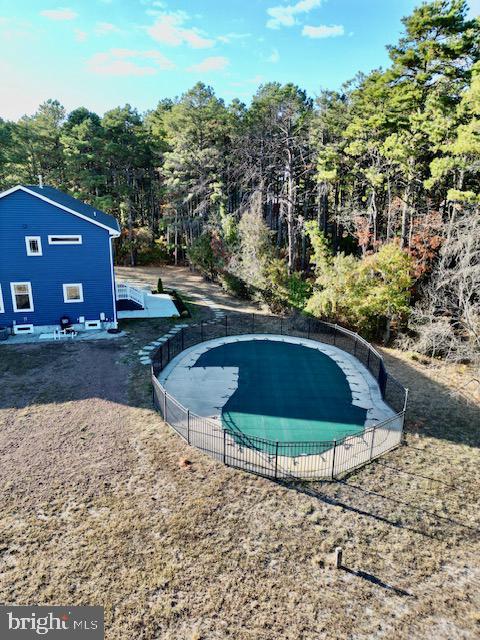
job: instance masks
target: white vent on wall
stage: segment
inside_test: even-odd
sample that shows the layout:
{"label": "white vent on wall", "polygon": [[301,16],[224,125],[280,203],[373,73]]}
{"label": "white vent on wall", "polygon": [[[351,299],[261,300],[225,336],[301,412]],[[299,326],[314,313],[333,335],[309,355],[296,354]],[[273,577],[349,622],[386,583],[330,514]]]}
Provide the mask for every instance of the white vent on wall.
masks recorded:
{"label": "white vent on wall", "polygon": [[33,324],[17,324],[13,326],[13,330],[14,334],[32,334],[34,333],[34,329]]}
{"label": "white vent on wall", "polygon": [[90,321],[85,321],[85,329],[90,330],[96,329],[100,329],[101,327],[101,321],[99,320],[92,320]]}

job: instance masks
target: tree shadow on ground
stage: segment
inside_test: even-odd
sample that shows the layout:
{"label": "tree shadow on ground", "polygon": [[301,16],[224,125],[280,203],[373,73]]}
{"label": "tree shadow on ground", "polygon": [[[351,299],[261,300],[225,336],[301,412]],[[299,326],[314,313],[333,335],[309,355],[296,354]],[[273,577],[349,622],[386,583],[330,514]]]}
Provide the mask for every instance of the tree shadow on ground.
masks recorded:
{"label": "tree shadow on ground", "polygon": [[450,540],[453,536],[459,539],[478,539],[480,532],[480,525],[476,526],[462,520],[436,513],[424,507],[396,499],[380,493],[371,491],[341,481],[325,483],[295,483],[281,482],[282,485],[309,496],[327,505],[340,508],[345,511],[377,521],[397,529],[408,531],[428,539],[443,540]]}
{"label": "tree shadow on ground", "polygon": [[409,393],[405,429],[409,433],[438,438],[465,445],[480,447],[480,403],[477,398],[466,392],[457,392],[453,383],[451,388],[442,380],[435,370],[406,359],[402,354],[395,355],[391,350],[383,350],[384,357],[387,370],[405,386],[409,389]]}

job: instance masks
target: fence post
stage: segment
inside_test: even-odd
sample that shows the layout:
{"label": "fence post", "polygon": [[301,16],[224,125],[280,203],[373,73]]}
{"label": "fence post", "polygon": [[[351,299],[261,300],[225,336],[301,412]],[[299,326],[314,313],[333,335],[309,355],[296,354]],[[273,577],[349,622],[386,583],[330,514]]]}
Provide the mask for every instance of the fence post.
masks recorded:
{"label": "fence post", "polygon": [[170,362],[170,337],[167,341],[167,354],[168,358],[167,362]]}
{"label": "fence post", "polygon": [[167,393],[168,392],[164,391],[164,421],[167,422]]}
{"label": "fence post", "polygon": [[309,340],[310,338],[311,323],[311,319],[309,318],[308,318],[308,323],[307,336]]}
{"label": "fence post", "polygon": [[254,333],[255,329],[255,315],[256,314],[252,313],[252,333]]}
{"label": "fence post", "polygon": [[226,314],[225,316],[225,335],[227,338],[228,334],[228,318]]}
{"label": "fence post", "polygon": [[190,444],[190,411],[191,410],[187,409],[187,443]]}
{"label": "fence post", "polygon": [[374,444],[375,435],[376,431],[376,427],[374,425],[372,432],[372,439],[371,443],[369,459],[370,461],[372,460]]}
{"label": "fence post", "polygon": [[369,369],[370,359],[370,357],[371,351],[369,346],[368,350],[367,365],[367,369]]}
{"label": "fence post", "polygon": [[331,479],[334,480],[335,478],[335,468],[336,450],[337,442],[338,441],[334,440],[333,452],[332,461],[332,466]]}
{"label": "fence post", "polygon": [[337,326],[335,323],[334,327],[333,342],[334,347],[336,344],[337,327]]}
{"label": "fence post", "polygon": [[342,562],[343,552],[342,547],[336,547],[335,552],[335,568],[338,569],[342,568]]}
{"label": "fence post", "polygon": [[354,346],[354,350],[353,354],[356,358],[357,346],[357,336],[355,336]]}
{"label": "fence post", "polygon": [[226,464],[226,432],[224,428],[223,430],[223,462],[225,466]]}
{"label": "fence post", "polygon": [[281,331],[280,332],[282,336],[283,334],[283,317],[281,317],[280,320],[280,327]]}
{"label": "fence post", "polygon": [[278,451],[279,443],[280,442],[276,441],[275,456],[275,467],[274,478],[277,479],[278,475]]}
{"label": "fence post", "polygon": [[404,407],[402,413],[402,418],[401,429],[400,438],[399,442],[401,443],[403,438],[404,430],[404,425],[407,406],[408,397],[409,393],[409,389],[405,387],[405,392]]}

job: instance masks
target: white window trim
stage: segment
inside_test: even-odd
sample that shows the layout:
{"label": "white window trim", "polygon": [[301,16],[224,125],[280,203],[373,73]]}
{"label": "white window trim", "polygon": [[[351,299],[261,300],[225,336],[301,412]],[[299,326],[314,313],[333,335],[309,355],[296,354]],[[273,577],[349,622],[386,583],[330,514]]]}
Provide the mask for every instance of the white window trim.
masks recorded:
{"label": "white window trim", "polygon": [[[72,303],[79,303],[84,302],[83,287],[84,286],[80,283],[65,283],[67,284],[63,284],[63,292],[64,302],[69,304]],[[79,288],[80,298],[71,300],[67,299],[67,287],[77,287]]]}
{"label": "white window trim", "polygon": [[4,301],[3,298],[2,287],[0,283],[0,313],[5,313]]}
{"label": "white window trim", "polygon": [[[41,256],[43,255],[41,237],[39,236],[26,236],[25,239],[27,254],[27,256]],[[30,241],[33,240],[37,241],[39,249],[39,252],[37,253],[32,252],[30,246]]]}
{"label": "white window trim", "polygon": [[[10,285],[11,290],[12,302],[14,312],[21,313],[28,313],[34,311],[34,304],[32,291],[32,287],[30,282],[11,282]],[[17,308],[15,292],[15,285],[27,285],[28,289],[28,293],[30,301],[30,307],[27,309],[19,309]]]}
{"label": "white window trim", "polygon": [[[52,245],[78,245],[82,244],[82,236],[77,234],[53,234],[48,236],[48,243]],[[53,238],[60,240],[54,242]],[[78,240],[71,240],[71,238],[75,238]]]}

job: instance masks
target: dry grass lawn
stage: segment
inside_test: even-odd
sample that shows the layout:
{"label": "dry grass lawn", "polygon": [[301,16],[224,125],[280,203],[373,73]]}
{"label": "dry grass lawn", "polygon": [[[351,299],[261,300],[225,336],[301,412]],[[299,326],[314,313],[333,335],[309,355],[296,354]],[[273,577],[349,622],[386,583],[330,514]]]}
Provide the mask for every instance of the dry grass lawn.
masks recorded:
{"label": "dry grass lawn", "polygon": [[[412,390],[406,445],[338,483],[281,485],[225,467],[185,445],[152,410],[148,369],[139,365],[137,350],[169,325],[169,321],[129,322],[127,337],[105,342],[0,347],[0,602],[20,604],[100,604],[106,607],[107,640],[220,640],[408,639],[472,639],[479,636],[480,555],[478,502],[480,401],[473,382],[463,394],[453,391],[477,375],[466,368],[433,368],[391,349],[384,351],[390,370]],[[345,569],[334,570],[330,557],[337,544],[344,547]],[[179,460],[186,457],[193,462],[189,470],[180,466]]]}

